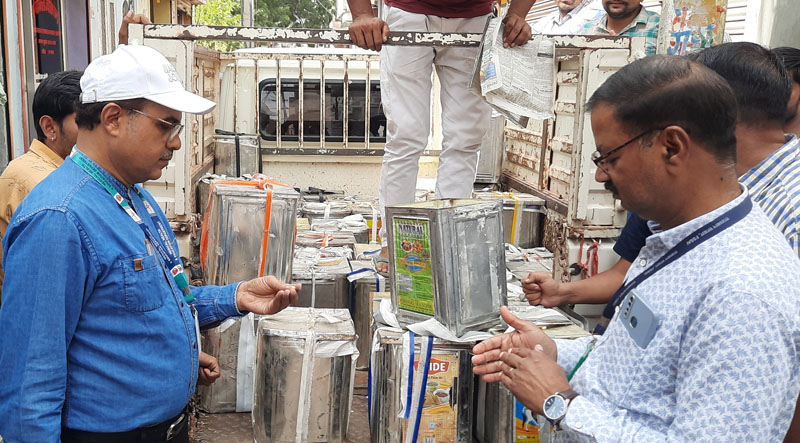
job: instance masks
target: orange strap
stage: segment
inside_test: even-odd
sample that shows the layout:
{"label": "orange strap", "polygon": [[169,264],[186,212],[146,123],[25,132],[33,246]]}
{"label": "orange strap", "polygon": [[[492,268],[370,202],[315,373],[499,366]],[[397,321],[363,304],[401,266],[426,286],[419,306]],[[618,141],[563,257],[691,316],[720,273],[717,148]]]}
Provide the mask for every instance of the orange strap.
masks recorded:
{"label": "orange strap", "polygon": [[214,187],[219,184],[247,186],[251,186],[258,187],[267,191],[267,199],[265,211],[265,229],[262,242],[262,252],[260,270],[260,277],[264,270],[270,220],[272,197],[272,187],[275,186],[290,188],[289,186],[262,176],[258,176],[256,180],[251,181],[245,180],[220,180],[211,183],[209,190],[209,196],[207,205],[202,224],[200,250],[201,265],[204,272],[207,272],[206,263],[206,258],[208,247],[208,223],[211,212],[213,199],[212,198]]}
{"label": "orange strap", "polygon": [[264,188],[267,194],[266,201],[264,227],[264,232],[262,238],[262,249],[259,272],[259,277],[264,276],[264,272],[268,247],[270,223],[271,219],[271,209],[273,193],[273,185],[266,185]]}

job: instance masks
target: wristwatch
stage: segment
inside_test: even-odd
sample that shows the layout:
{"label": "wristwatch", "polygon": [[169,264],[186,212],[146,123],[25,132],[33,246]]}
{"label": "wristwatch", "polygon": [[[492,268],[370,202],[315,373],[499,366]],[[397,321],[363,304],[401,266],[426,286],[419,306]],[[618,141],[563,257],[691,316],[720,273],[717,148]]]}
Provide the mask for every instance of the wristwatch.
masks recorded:
{"label": "wristwatch", "polygon": [[580,394],[571,389],[569,389],[564,391],[551,395],[545,399],[543,406],[543,412],[545,416],[557,430],[561,430],[560,423],[566,415],[568,407],[572,400]]}

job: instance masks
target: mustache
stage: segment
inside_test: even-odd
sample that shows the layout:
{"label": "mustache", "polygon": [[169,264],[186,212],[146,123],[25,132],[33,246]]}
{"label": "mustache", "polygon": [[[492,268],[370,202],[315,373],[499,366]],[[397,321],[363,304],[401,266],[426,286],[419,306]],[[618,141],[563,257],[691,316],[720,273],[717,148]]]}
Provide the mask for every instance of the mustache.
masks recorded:
{"label": "mustache", "polygon": [[619,193],[613,182],[609,181],[604,183],[604,188],[614,194],[619,195]]}
{"label": "mustache", "polygon": [[160,157],[160,160],[171,160],[173,156],[173,152],[169,151],[165,153]]}

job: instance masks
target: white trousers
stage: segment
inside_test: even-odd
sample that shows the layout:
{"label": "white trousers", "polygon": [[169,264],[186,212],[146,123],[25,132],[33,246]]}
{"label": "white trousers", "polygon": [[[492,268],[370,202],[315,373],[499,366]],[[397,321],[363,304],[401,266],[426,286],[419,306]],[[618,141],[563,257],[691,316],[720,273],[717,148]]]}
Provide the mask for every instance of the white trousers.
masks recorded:
{"label": "white trousers", "polygon": [[[471,195],[476,172],[478,152],[482,138],[490,123],[490,107],[480,98],[467,90],[478,51],[477,47],[464,48],[448,47],[407,47],[384,45],[381,52],[381,98],[387,122],[387,134],[380,181],[380,203],[385,223],[390,223],[385,216],[385,206],[413,202],[415,193],[419,159],[427,143],[430,131],[430,118],[432,82],[432,70],[434,66],[441,85],[442,129],[443,139],[437,174],[436,198],[465,198]],[[432,15],[415,14],[389,6],[386,20],[391,31],[482,33],[488,16],[470,18],[444,18]],[[386,238],[385,228],[380,237]]]}

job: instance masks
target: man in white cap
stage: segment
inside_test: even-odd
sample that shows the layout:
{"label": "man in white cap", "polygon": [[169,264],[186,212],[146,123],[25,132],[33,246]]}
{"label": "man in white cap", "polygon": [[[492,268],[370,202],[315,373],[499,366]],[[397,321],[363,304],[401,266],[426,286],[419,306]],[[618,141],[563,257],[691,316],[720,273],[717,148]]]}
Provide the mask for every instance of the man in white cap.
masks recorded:
{"label": "man in white cap", "polygon": [[16,210],[4,239],[5,278],[0,321],[5,331],[0,338],[0,365],[3,369],[3,382],[0,386],[0,434],[8,442],[188,442],[186,405],[194,392],[198,370],[198,328],[250,311],[263,314],[278,312],[296,299],[298,286],[281,283],[271,276],[225,286],[189,287],[180,264],[177,243],[166,218],[151,195],[138,184],[158,177],[180,145],[182,112],[201,114],[212,110],[215,103],[185,91],[174,68],[159,52],[147,47],[122,45],[113,53],[92,61],[81,79],[81,102],[76,108],[77,146],[63,164],[36,187]]}

